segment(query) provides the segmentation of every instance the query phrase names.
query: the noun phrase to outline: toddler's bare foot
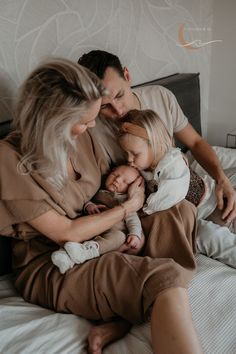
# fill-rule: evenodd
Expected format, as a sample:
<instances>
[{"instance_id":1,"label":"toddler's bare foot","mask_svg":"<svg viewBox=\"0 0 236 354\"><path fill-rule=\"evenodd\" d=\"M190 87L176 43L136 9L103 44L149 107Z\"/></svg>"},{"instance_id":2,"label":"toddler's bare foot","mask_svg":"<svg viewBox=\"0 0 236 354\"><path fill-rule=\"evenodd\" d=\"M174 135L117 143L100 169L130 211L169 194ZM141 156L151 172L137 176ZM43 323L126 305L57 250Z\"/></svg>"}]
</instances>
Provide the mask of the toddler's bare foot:
<instances>
[{"instance_id":1,"label":"toddler's bare foot","mask_svg":"<svg viewBox=\"0 0 236 354\"><path fill-rule=\"evenodd\" d=\"M118 252L134 255L136 255L140 253L142 249L142 247L136 248L132 248L126 243L125 243L121 245L117 251L120 251Z\"/></svg>"},{"instance_id":2,"label":"toddler's bare foot","mask_svg":"<svg viewBox=\"0 0 236 354\"><path fill-rule=\"evenodd\" d=\"M115 321L92 327L89 334L88 339L88 352L91 354L101 354L102 352L103 347L112 342L124 336L129 330L131 326L127 321L120 319Z\"/></svg>"},{"instance_id":3,"label":"toddler's bare foot","mask_svg":"<svg viewBox=\"0 0 236 354\"><path fill-rule=\"evenodd\" d=\"M127 243L122 244L117 251L128 254L132 255L136 255L140 253L142 251L144 243L142 242L137 248L133 248Z\"/></svg>"},{"instance_id":4,"label":"toddler's bare foot","mask_svg":"<svg viewBox=\"0 0 236 354\"><path fill-rule=\"evenodd\" d=\"M141 252L142 248L130 248L124 253L132 255L137 255Z\"/></svg>"},{"instance_id":5,"label":"toddler's bare foot","mask_svg":"<svg viewBox=\"0 0 236 354\"><path fill-rule=\"evenodd\" d=\"M122 253L127 252L128 249L129 251L130 247L127 243L125 243L121 245L117 250L117 251Z\"/></svg>"}]
</instances>

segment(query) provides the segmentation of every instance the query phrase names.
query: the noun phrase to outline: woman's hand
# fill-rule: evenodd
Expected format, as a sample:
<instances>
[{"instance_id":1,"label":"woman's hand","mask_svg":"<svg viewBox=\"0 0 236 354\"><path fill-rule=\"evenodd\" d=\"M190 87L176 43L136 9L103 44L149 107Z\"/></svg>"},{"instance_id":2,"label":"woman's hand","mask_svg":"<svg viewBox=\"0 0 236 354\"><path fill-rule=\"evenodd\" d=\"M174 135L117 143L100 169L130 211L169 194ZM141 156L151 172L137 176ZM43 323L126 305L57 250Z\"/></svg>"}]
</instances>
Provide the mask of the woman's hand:
<instances>
[{"instance_id":1,"label":"woman's hand","mask_svg":"<svg viewBox=\"0 0 236 354\"><path fill-rule=\"evenodd\" d=\"M143 205L145 196L144 191L144 182L143 177L140 176L129 186L128 191L128 197L127 201L122 204L126 206L127 212L134 212L140 209Z\"/></svg>"}]
</instances>

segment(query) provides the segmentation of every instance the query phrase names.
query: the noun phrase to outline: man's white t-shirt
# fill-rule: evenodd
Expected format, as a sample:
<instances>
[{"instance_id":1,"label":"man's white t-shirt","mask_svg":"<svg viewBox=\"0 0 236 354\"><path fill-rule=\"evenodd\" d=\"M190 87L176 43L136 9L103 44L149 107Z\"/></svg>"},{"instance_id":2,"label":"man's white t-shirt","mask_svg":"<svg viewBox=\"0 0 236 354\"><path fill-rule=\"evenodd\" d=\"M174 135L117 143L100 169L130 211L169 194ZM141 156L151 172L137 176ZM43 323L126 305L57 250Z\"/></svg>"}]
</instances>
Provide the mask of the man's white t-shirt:
<instances>
[{"instance_id":1,"label":"man's white t-shirt","mask_svg":"<svg viewBox=\"0 0 236 354\"><path fill-rule=\"evenodd\" d=\"M157 113L165 125L170 135L170 136L186 127L188 120L184 115L173 93L164 87L156 85L152 85L150 86L138 87L132 90L140 102L141 110L146 109L151 109ZM102 117L99 117L96 121L96 127L91 130L92 134L95 134L96 138L101 146L106 156L109 163L119 164L125 161L125 155L118 142L119 122L115 122L110 119Z\"/></svg>"}]
</instances>

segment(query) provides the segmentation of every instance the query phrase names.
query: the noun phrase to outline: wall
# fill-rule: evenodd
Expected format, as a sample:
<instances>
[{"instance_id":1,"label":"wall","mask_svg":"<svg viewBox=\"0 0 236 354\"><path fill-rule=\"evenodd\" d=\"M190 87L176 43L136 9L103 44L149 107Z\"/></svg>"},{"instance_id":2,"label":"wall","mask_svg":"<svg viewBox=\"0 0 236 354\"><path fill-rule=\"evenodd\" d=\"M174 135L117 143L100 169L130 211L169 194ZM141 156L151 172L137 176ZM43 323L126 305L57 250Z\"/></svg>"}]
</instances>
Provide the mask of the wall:
<instances>
[{"instance_id":1,"label":"wall","mask_svg":"<svg viewBox=\"0 0 236 354\"><path fill-rule=\"evenodd\" d=\"M215 0L213 8L214 15L213 28L213 37L223 40L219 45L212 47L210 86L209 112L208 117L208 139L211 144L224 146L226 142L226 135L234 129L236 135L236 116L235 112L236 90L236 70L235 66L236 52L236 42L235 38L236 32L236 24L235 20L236 10L236 2L233 0L220 1L222 0Z\"/></svg>"},{"instance_id":2,"label":"wall","mask_svg":"<svg viewBox=\"0 0 236 354\"><path fill-rule=\"evenodd\" d=\"M178 72L200 72L201 82L203 135L207 135L207 118L209 83L211 44L193 49L187 49L180 44L179 37L179 30L183 24L182 33L186 41L200 40L205 43L212 38L212 18L213 0L68 0L1 0L0 7L0 120L6 120L12 116L12 106L17 88L29 72L40 60L50 56L60 56L76 60L84 53L92 49L104 49L115 53L120 56L122 63L130 69L135 84Z\"/></svg>"}]
</instances>

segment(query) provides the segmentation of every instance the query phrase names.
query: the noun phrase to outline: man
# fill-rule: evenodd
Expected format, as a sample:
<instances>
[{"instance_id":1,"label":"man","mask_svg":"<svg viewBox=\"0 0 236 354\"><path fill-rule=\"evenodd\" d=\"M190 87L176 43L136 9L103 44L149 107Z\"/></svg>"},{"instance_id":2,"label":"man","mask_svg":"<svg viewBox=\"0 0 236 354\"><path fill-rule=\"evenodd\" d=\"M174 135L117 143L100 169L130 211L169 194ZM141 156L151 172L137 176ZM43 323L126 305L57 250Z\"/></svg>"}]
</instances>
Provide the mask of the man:
<instances>
[{"instance_id":1,"label":"man","mask_svg":"<svg viewBox=\"0 0 236 354\"><path fill-rule=\"evenodd\" d=\"M216 182L216 195L218 208L222 211L222 219L229 223L236 217L236 194L229 180L223 170L214 151L211 147L195 130L184 115L175 97L170 91L163 87L159 86L149 86L138 88L132 90L130 73L126 67L123 68L118 57L110 53L98 50L95 50L83 55L79 60L78 63L88 68L95 73L101 78L108 91L108 96L103 97L99 120L97 120L96 136L99 140L104 150L111 162L120 162L123 153L118 145L116 137L119 129L119 121L132 109L151 109L157 112L157 113L164 122L170 134L176 138L189 148L195 158L200 164L212 177ZM225 199L227 202L226 206L224 203Z\"/></svg>"}]
</instances>

